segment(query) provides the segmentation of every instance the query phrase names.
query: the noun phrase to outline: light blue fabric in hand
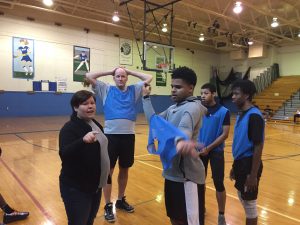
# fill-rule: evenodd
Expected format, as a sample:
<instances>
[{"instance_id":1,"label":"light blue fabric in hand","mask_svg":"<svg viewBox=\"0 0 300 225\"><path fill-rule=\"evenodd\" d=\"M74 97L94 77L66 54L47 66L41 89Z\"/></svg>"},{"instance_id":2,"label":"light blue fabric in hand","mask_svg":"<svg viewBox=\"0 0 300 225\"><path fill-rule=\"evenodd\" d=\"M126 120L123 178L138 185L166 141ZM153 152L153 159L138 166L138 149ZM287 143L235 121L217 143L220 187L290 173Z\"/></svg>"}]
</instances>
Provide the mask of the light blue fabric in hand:
<instances>
[{"instance_id":1,"label":"light blue fabric in hand","mask_svg":"<svg viewBox=\"0 0 300 225\"><path fill-rule=\"evenodd\" d=\"M163 118L157 115L152 115L150 119L149 128L148 144L147 148L149 153L159 155L162 163L164 171L165 170L171 167L173 157L177 154L175 143L175 139L181 139L188 140L188 136L172 124L167 121ZM155 142L158 142L157 147L155 146Z\"/></svg>"}]
</instances>

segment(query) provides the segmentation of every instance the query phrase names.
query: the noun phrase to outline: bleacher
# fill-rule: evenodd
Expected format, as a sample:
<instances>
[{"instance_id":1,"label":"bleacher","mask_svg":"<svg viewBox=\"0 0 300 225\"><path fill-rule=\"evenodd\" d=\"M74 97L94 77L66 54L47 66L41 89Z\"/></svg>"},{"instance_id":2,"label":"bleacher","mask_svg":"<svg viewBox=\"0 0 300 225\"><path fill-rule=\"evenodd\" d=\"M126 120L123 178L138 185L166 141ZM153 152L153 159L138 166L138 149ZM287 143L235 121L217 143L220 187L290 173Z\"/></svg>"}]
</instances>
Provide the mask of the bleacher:
<instances>
[{"instance_id":1,"label":"bleacher","mask_svg":"<svg viewBox=\"0 0 300 225\"><path fill-rule=\"evenodd\" d=\"M282 76L280 77L276 80L268 87L263 90L258 94L255 96L253 100L258 107L263 111L267 106L268 105L275 113L280 109L284 107L285 107L286 103L287 102L292 100L294 95L299 91L300 87L300 75L296 75L292 76ZM290 118L284 117L281 119L290 120Z\"/></svg>"}]
</instances>

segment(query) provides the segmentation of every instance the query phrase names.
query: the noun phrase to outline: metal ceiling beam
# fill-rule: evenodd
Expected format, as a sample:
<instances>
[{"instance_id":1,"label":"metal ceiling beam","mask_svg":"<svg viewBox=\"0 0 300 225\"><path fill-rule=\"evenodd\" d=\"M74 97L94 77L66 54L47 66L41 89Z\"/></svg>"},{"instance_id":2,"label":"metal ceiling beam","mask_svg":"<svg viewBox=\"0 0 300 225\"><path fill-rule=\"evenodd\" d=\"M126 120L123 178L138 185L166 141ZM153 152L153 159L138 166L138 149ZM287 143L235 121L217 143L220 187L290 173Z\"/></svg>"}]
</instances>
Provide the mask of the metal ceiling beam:
<instances>
[{"instance_id":1,"label":"metal ceiling beam","mask_svg":"<svg viewBox=\"0 0 300 225\"><path fill-rule=\"evenodd\" d=\"M300 25L299 25L284 18L269 12L262 10L259 8L251 4L246 1L243 1L243 5L244 5L254 10L263 15L265 15L269 16L273 18L274 17L278 18L279 21L283 22L287 25L289 25L300 29Z\"/></svg>"},{"instance_id":2,"label":"metal ceiling beam","mask_svg":"<svg viewBox=\"0 0 300 225\"><path fill-rule=\"evenodd\" d=\"M202 8L198 6L190 4L188 6L197 10L214 15L214 16L221 17L230 21L238 24L242 24L243 26L247 27L260 31L264 33L268 33L269 35L276 36L276 37L290 41L294 41L293 39L289 38L286 37L275 33L259 27L246 23L242 22L230 17L214 11L208 9ZM183 2L181 4L185 5L187 4Z\"/></svg>"},{"instance_id":3,"label":"metal ceiling beam","mask_svg":"<svg viewBox=\"0 0 300 225\"><path fill-rule=\"evenodd\" d=\"M13 3L14 6L19 6L21 7L33 9L56 14L73 18L78 19L79 19L92 22L99 23L106 25L108 25L121 28L125 28L125 27L115 24L111 22L108 22L94 19L82 17L81 16L77 16L66 13L61 12L50 9L40 7L31 5L29 5L21 3ZM6 0L0 0L0 2L6 2ZM129 28L126 29L130 30Z\"/></svg>"},{"instance_id":4,"label":"metal ceiling beam","mask_svg":"<svg viewBox=\"0 0 300 225\"><path fill-rule=\"evenodd\" d=\"M163 8L168 7L166 6L172 5L173 8L173 3L174 5L177 1L178 2L182 0L174 0L171 2L167 3L163 5L160 5L156 4L157 7L146 11L147 13L153 11ZM144 0L149 4L154 4L149 2L150 1Z\"/></svg>"},{"instance_id":5,"label":"metal ceiling beam","mask_svg":"<svg viewBox=\"0 0 300 225\"><path fill-rule=\"evenodd\" d=\"M176 15L176 17L174 19L177 21L179 21L186 24L189 20L179 17L181 16ZM207 29L211 26L209 23L209 25L198 22L197 25L201 27L202 28ZM131 3L130 7L134 8L138 10L143 10L143 8L139 6L135 5ZM176 31L179 33L183 33L183 34L187 32L187 31L175 29L173 30ZM208 40L215 40L216 37L207 37ZM225 30L219 29L220 32L223 33L227 32L227 30ZM187 41L191 41L191 40L187 38L191 36L190 34L186 39ZM234 34L237 35L239 37L243 36L239 34ZM198 37L194 36L196 40L198 40ZM209 18L210 14L208 13L206 13ZM161 13L160 15L162 16L165 15ZM184 5L187 7L188 9L188 5ZM130 0L130 2L131 2L134 0ZM199 43L198 41L199 45L202 45ZM144 0L140 0L142 1ZM159 14L158 12L157 14ZM197 43L196 41L195 43Z\"/></svg>"}]
</instances>

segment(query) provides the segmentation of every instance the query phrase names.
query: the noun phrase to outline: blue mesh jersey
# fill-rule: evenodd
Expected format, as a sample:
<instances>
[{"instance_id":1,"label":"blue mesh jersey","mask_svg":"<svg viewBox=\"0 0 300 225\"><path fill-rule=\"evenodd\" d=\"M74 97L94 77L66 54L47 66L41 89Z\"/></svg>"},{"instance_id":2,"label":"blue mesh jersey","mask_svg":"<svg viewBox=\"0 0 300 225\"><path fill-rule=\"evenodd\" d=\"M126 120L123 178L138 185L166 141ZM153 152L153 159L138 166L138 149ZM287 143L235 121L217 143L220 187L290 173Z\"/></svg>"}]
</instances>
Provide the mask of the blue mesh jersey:
<instances>
[{"instance_id":1,"label":"blue mesh jersey","mask_svg":"<svg viewBox=\"0 0 300 225\"><path fill-rule=\"evenodd\" d=\"M232 153L235 161L236 160L246 157L249 157L253 155L254 147L254 143L249 138L248 133L249 125L249 121L251 114L257 114L262 118L263 118L261 113L260 110L255 107L251 107L243 116L244 117L237 116L234 130L234 134L232 148ZM264 133L261 134L264 136Z\"/></svg>"},{"instance_id":2,"label":"blue mesh jersey","mask_svg":"<svg viewBox=\"0 0 300 225\"><path fill-rule=\"evenodd\" d=\"M212 114L209 114L203 117L203 124L200 130L198 138L198 142L202 143L206 146L207 146L214 142L223 132L223 122L227 113L228 113L228 109L222 106L220 106L218 110ZM223 142L212 150L213 151L223 151L224 149L224 142Z\"/></svg>"},{"instance_id":3,"label":"blue mesh jersey","mask_svg":"<svg viewBox=\"0 0 300 225\"><path fill-rule=\"evenodd\" d=\"M189 140L186 134L160 116L154 115L150 117L149 127L149 131L148 144L147 148L149 153L154 154L160 155L160 158L164 169L170 168L173 157L177 154L175 140L179 138L186 140ZM156 143L155 145L156 140L158 143L156 147Z\"/></svg>"}]
</instances>

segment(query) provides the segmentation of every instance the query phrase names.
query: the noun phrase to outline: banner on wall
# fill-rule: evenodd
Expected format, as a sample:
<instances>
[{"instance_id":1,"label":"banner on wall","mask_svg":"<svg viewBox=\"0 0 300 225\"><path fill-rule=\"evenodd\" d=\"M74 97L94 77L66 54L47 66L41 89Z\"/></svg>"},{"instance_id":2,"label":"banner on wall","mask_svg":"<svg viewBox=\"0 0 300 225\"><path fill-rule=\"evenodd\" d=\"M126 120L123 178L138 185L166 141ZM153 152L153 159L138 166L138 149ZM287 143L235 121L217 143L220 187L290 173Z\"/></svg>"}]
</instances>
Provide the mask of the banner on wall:
<instances>
[{"instance_id":1,"label":"banner on wall","mask_svg":"<svg viewBox=\"0 0 300 225\"><path fill-rule=\"evenodd\" d=\"M85 75L86 73L90 71L90 48L83 47L77 46L73 46L73 81L82 82L84 81Z\"/></svg>"},{"instance_id":2,"label":"banner on wall","mask_svg":"<svg viewBox=\"0 0 300 225\"><path fill-rule=\"evenodd\" d=\"M133 40L120 38L119 55L120 61L120 65L132 65L133 63L133 54L132 41Z\"/></svg>"},{"instance_id":3,"label":"banner on wall","mask_svg":"<svg viewBox=\"0 0 300 225\"><path fill-rule=\"evenodd\" d=\"M29 80L34 78L34 40L25 38L17 37L13 37L13 51L12 49L13 57L13 78L18 78L25 79Z\"/></svg>"},{"instance_id":4,"label":"banner on wall","mask_svg":"<svg viewBox=\"0 0 300 225\"><path fill-rule=\"evenodd\" d=\"M161 72L156 72L156 86L163 86L165 87L167 83L167 74L169 73Z\"/></svg>"},{"instance_id":5,"label":"banner on wall","mask_svg":"<svg viewBox=\"0 0 300 225\"><path fill-rule=\"evenodd\" d=\"M67 90L67 78L63 77L56 77L57 88L57 92L66 92Z\"/></svg>"}]
</instances>

